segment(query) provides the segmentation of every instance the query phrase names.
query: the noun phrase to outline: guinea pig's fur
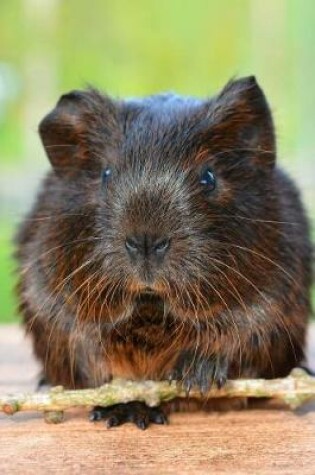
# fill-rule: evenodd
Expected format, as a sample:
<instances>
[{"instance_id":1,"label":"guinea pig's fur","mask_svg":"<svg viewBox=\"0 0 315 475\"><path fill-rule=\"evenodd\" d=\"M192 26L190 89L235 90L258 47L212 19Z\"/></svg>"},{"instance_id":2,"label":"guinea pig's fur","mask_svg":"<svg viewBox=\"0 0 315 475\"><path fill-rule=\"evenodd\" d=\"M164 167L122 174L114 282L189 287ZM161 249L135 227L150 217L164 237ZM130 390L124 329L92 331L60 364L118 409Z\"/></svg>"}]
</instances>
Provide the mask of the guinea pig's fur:
<instances>
[{"instance_id":1,"label":"guinea pig's fur","mask_svg":"<svg viewBox=\"0 0 315 475\"><path fill-rule=\"evenodd\" d=\"M40 122L39 133L53 168L44 182L34 207L21 226L18 237L19 284L18 289L21 310L27 330L32 335L36 356L42 361L44 373L51 384L61 384L68 388L97 386L117 376L134 379L153 379L178 378L188 388L195 384L206 391L213 382L221 386L227 378L248 377L283 377L303 359L307 321L310 312L311 252L308 224L295 185L277 165L274 127L268 103L254 76L229 82L217 96L204 100L167 94L156 95L140 99L114 100L93 89L71 92L61 97L56 107Z\"/></svg>"}]
</instances>

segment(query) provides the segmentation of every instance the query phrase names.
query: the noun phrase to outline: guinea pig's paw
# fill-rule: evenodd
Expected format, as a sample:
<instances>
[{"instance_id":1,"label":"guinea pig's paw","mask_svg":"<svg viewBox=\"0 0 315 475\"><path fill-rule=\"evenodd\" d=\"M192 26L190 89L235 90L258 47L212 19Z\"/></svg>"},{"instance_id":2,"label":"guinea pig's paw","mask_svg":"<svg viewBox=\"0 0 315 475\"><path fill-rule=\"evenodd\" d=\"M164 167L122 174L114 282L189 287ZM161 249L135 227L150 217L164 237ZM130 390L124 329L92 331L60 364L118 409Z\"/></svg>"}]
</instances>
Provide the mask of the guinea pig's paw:
<instances>
[{"instance_id":1,"label":"guinea pig's paw","mask_svg":"<svg viewBox=\"0 0 315 475\"><path fill-rule=\"evenodd\" d=\"M169 379L174 379L182 382L184 390L189 394L192 387L197 387L200 391L203 394L207 393L212 386L215 385L219 388L223 387L227 379L228 366L227 359L224 357L216 355L208 356L201 356L189 351L186 351L181 354L176 363L175 367L169 376Z\"/></svg>"},{"instance_id":2,"label":"guinea pig's paw","mask_svg":"<svg viewBox=\"0 0 315 475\"><path fill-rule=\"evenodd\" d=\"M90 412L89 421L95 421L106 420L107 429L108 428L121 425L127 422L131 422L144 431L151 423L160 424L166 424L168 419L160 407L150 407L142 402L135 401L133 402L116 404L108 407L97 406Z\"/></svg>"}]
</instances>

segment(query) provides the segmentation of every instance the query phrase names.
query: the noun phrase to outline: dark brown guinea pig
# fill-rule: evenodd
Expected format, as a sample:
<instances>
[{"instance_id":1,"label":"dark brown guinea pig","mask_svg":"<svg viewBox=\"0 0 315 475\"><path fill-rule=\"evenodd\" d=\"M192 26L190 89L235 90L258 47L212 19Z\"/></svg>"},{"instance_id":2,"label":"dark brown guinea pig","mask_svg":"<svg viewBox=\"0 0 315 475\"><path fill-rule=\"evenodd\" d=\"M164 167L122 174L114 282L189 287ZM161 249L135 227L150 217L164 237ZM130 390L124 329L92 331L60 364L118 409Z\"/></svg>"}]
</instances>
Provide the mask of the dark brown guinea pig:
<instances>
[{"instance_id":1,"label":"dark brown guinea pig","mask_svg":"<svg viewBox=\"0 0 315 475\"><path fill-rule=\"evenodd\" d=\"M310 311L311 253L308 224L295 185L276 165L275 137L271 114L264 95L253 76L229 82L216 97L203 100L166 94L122 101L114 100L94 90L76 91L62 96L54 110L45 117L39 127L40 135L53 168L45 180L34 208L24 222L18 236L19 281L18 290L21 310L27 330L32 335L36 356L42 361L44 374L50 384L73 388L98 386L114 377L161 380L168 378L182 380L186 389L196 385L203 393L213 384L222 386L227 378L250 377L274 378L284 376L303 359L307 322ZM161 409L152 410L139 402L92 410L91 419L107 418L108 427L132 420L143 429L150 422L165 422Z\"/></svg>"}]
</instances>

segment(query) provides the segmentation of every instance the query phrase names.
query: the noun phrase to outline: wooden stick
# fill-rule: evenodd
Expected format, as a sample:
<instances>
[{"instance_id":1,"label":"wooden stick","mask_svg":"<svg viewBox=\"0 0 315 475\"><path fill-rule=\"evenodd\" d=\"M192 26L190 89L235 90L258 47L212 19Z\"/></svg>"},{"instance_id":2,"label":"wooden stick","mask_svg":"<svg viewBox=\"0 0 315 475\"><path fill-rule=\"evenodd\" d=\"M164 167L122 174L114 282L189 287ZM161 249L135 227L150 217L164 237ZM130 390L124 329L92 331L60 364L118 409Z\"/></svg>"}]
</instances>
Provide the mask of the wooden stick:
<instances>
[{"instance_id":1,"label":"wooden stick","mask_svg":"<svg viewBox=\"0 0 315 475\"><path fill-rule=\"evenodd\" d=\"M34 393L16 394L0 396L0 410L9 415L19 411L43 411L46 415L46 420L50 422L60 422L63 418L63 411L72 407L108 406L119 403L126 403L132 401L143 401L149 406L156 406L177 397L182 398L188 397L186 393L178 382L159 381L130 381L119 379L114 379L109 383L95 389L73 390L66 390L61 386L54 387L47 393ZM294 409L298 407L308 400L315 399L315 378L311 377L303 369L295 368L288 377L281 379L266 380L262 379L247 379L229 380L222 389L212 388L206 395L201 395L198 390L193 388L188 395L194 398L218 398L223 397L227 398L242 397L265 398L278 398Z\"/></svg>"}]
</instances>

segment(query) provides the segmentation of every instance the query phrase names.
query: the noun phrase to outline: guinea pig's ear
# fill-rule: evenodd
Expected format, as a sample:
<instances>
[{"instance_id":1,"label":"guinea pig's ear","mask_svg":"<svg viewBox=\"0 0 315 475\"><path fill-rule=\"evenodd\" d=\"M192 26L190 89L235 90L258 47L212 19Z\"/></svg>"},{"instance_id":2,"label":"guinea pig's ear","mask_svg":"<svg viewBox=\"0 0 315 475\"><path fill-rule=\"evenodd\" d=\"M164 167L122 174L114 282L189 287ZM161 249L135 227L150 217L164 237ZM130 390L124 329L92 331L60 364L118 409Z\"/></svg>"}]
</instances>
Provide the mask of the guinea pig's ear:
<instances>
[{"instance_id":1,"label":"guinea pig's ear","mask_svg":"<svg viewBox=\"0 0 315 475\"><path fill-rule=\"evenodd\" d=\"M39 126L39 133L47 154L52 164L58 172L65 168L68 169L74 166L76 161L84 159L86 152L86 147L84 141L84 132L85 126L82 120L85 108L85 92L77 91L73 91L60 97L56 106L49 114L44 117Z\"/></svg>"},{"instance_id":2,"label":"guinea pig's ear","mask_svg":"<svg viewBox=\"0 0 315 475\"><path fill-rule=\"evenodd\" d=\"M41 122L39 126L39 133L47 154L56 172L60 174L70 173L79 167L85 166L93 158L88 150L93 149L96 155L102 152L96 149L105 143L109 143L113 138L112 130L114 130L116 125L115 120L115 105L108 97L104 96L94 89L89 89L85 91L73 91L62 96L59 100L56 106Z\"/></svg>"},{"instance_id":3,"label":"guinea pig's ear","mask_svg":"<svg viewBox=\"0 0 315 475\"><path fill-rule=\"evenodd\" d=\"M228 83L214 101L210 110L211 125L208 136L211 143L211 148L219 147L222 149L243 152L250 157L258 164L265 166L273 166L275 159L275 154L276 150L274 128L271 113L267 101L263 92L257 83L254 75L237 80L233 80Z\"/></svg>"}]
</instances>

